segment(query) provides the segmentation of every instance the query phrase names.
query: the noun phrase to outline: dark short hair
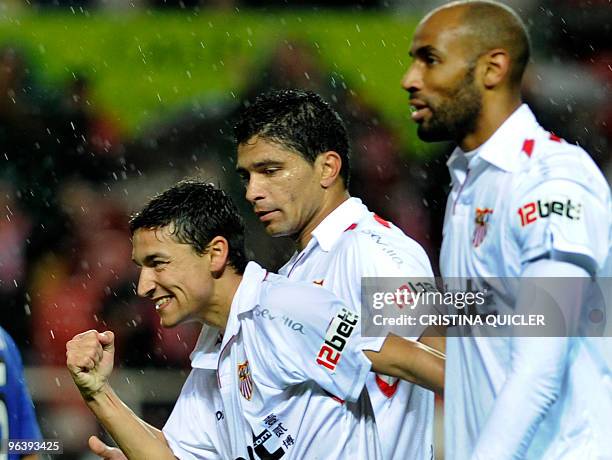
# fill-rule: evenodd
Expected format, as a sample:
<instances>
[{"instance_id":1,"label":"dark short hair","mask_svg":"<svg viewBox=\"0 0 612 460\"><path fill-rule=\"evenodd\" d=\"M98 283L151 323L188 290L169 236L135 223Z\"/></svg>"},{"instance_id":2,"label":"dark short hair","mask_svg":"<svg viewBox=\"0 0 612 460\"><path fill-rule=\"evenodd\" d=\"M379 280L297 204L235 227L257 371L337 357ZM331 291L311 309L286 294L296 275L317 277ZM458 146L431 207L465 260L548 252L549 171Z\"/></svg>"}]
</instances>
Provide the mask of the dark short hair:
<instances>
[{"instance_id":1,"label":"dark short hair","mask_svg":"<svg viewBox=\"0 0 612 460\"><path fill-rule=\"evenodd\" d=\"M340 174L348 188L350 176L350 148L346 128L339 114L317 94L311 91L291 89L272 91L259 96L252 104L246 103L239 115L234 128L235 140L239 146L255 136L274 142L300 155L312 164L320 154L329 151L335 151L341 157L342 163Z\"/></svg>"},{"instance_id":2,"label":"dark short hair","mask_svg":"<svg viewBox=\"0 0 612 460\"><path fill-rule=\"evenodd\" d=\"M222 190L209 183L196 180L184 180L151 199L145 207L130 218L130 230L132 234L139 229L157 229L173 224L173 237L180 243L191 245L198 254L204 254L210 241L217 236L222 236L228 241L229 251L229 264L239 273L243 273L248 261L246 255L244 240L244 223L231 198Z\"/></svg>"}]
</instances>

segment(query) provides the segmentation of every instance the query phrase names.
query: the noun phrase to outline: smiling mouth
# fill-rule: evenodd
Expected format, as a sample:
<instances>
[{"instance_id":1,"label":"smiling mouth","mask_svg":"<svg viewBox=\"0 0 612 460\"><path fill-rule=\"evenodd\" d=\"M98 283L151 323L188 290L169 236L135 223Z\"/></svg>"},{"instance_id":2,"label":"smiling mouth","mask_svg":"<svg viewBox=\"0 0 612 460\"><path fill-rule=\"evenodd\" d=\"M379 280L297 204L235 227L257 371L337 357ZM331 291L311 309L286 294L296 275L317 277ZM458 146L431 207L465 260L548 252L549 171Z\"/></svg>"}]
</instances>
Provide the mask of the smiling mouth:
<instances>
[{"instance_id":1,"label":"smiling mouth","mask_svg":"<svg viewBox=\"0 0 612 460\"><path fill-rule=\"evenodd\" d=\"M155 305L156 311L160 311L162 309L171 301L173 297L171 296L167 296L158 299L155 301Z\"/></svg>"}]
</instances>

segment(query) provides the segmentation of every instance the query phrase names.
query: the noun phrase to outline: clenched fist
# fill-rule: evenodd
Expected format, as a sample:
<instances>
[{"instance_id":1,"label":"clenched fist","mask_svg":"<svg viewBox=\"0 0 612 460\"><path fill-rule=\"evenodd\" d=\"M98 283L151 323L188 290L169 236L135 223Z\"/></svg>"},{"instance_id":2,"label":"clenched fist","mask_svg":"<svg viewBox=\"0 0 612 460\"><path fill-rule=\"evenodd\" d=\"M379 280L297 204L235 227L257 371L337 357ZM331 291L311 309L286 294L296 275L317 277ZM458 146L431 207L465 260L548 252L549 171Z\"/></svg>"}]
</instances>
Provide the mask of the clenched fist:
<instances>
[{"instance_id":1,"label":"clenched fist","mask_svg":"<svg viewBox=\"0 0 612 460\"><path fill-rule=\"evenodd\" d=\"M108 331L101 333L95 330L90 330L77 335L66 344L67 352L67 366L75 383L82 395L86 399L91 399L103 389L113 369L114 353L114 332Z\"/></svg>"}]
</instances>

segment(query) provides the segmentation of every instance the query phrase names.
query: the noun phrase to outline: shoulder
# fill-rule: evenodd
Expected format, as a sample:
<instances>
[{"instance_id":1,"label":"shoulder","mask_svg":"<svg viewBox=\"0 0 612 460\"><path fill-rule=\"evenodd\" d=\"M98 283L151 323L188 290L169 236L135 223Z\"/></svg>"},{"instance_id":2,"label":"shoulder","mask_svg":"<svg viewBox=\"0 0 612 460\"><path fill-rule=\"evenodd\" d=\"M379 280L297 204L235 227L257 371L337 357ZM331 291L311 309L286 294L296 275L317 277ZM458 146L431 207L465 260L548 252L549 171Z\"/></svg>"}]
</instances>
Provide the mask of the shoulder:
<instances>
[{"instance_id":1,"label":"shoulder","mask_svg":"<svg viewBox=\"0 0 612 460\"><path fill-rule=\"evenodd\" d=\"M392 223L374 214L369 214L347 229L332 249L337 257L343 258L349 266L358 267L363 276L376 275L378 271L388 272L392 270L397 272L414 276L432 276L431 266L427 254L421 245Z\"/></svg>"},{"instance_id":2,"label":"shoulder","mask_svg":"<svg viewBox=\"0 0 612 460\"><path fill-rule=\"evenodd\" d=\"M10 335L2 328L0 328L0 355L3 359L8 364L12 366L21 366L21 360L19 352L17 347L14 341Z\"/></svg>"},{"instance_id":3,"label":"shoulder","mask_svg":"<svg viewBox=\"0 0 612 460\"><path fill-rule=\"evenodd\" d=\"M525 155L522 155L520 166L516 179L517 191L527 192L531 189L550 182L557 183L561 181L577 185L596 195L608 195L609 187L605 178L595 163L587 152L579 146L571 144L543 129L539 129L532 139L527 139L523 148Z\"/></svg>"},{"instance_id":4,"label":"shoulder","mask_svg":"<svg viewBox=\"0 0 612 460\"><path fill-rule=\"evenodd\" d=\"M279 329L294 330L315 327L319 328L321 319L327 318L342 305L342 301L330 291L308 282L294 281L278 275L270 274L264 282L262 288L259 302L254 311L253 318L263 329Z\"/></svg>"}]
</instances>

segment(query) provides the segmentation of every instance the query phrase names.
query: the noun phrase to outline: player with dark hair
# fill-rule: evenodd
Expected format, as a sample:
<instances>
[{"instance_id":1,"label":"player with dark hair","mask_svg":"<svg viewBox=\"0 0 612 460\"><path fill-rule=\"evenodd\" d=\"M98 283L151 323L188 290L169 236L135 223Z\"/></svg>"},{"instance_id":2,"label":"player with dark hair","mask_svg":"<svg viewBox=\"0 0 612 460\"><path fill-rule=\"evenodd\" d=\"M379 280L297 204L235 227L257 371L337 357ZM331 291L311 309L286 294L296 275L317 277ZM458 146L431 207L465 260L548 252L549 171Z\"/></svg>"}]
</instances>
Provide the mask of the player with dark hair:
<instances>
[{"instance_id":1,"label":"player with dark hair","mask_svg":"<svg viewBox=\"0 0 612 460\"><path fill-rule=\"evenodd\" d=\"M585 337L585 319L593 305L585 300L590 291L560 289L601 275L610 251L612 232L610 186L584 149L568 143L542 128L520 95L521 79L529 58L529 38L523 22L508 6L492 1L465 1L449 3L429 13L417 26L410 52L413 60L401 83L409 94L413 120L418 124L418 135L425 141L455 141L458 145L448 161L453 186L447 203L440 266L446 280L465 280L482 290L487 277L504 277L495 287L495 311L500 314L528 313L538 306L531 294L531 279L549 277L563 278L556 289L547 289L543 298L553 299L567 328L567 337L517 337L516 331L507 328L503 337L489 337L484 330L465 337L447 337L447 361L445 403L445 459L563 459L612 457L607 428L612 422L611 367L606 360L605 339Z\"/></svg>"},{"instance_id":2,"label":"player with dark hair","mask_svg":"<svg viewBox=\"0 0 612 460\"><path fill-rule=\"evenodd\" d=\"M360 318L331 293L307 283L296 283L268 272L253 262L245 266L242 222L230 197L210 184L186 180L156 197L131 220L134 262L140 267L138 294L152 300L165 328L191 319L205 324L191 357L193 369L162 432L145 423L124 405L107 382L113 368L114 338L113 332L86 331L67 343L67 365L85 401L128 458L145 460L182 458L199 459L311 458L382 459L371 403L364 389L366 377L371 368L439 390L443 380L443 361L424 347L393 336L385 338L364 338L360 336ZM107 452L109 458L121 458L118 450Z\"/></svg>"},{"instance_id":3,"label":"player with dark hair","mask_svg":"<svg viewBox=\"0 0 612 460\"><path fill-rule=\"evenodd\" d=\"M8 333L0 326L0 442L3 449L7 449L9 440L37 441L43 439L36 418L33 404L24 377L22 360L16 345ZM21 455L12 450L8 455L8 460L34 460L40 457L36 454ZM1 457L7 453L3 450L0 456Z\"/></svg>"},{"instance_id":4,"label":"player with dark hair","mask_svg":"<svg viewBox=\"0 0 612 460\"><path fill-rule=\"evenodd\" d=\"M153 228L172 227L172 235L177 242L191 246L199 254L205 254L210 241L216 236L220 236L228 240L228 263L238 274L242 274L248 262L245 252L244 231L244 224L241 217L237 213L233 204L224 191L207 184L196 181L183 181L150 201L145 208L130 219L129 227L132 234L142 228Z\"/></svg>"},{"instance_id":5,"label":"player with dark hair","mask_svg":"<svg viewBox=\"0 0 612 460\"><path fill-rule=\"evenodd\" d=\"M258 98L255 103L242 112L240 120L235 126L235 137L238 144L245 143L255 136L281 144L295 152L299 152L310 164L314 164L320 153L328 151L335 151L342 161L339 174L343 181L345 188L348 188L350 177L350 148L345 125L339 114L335 111L317 94L309 91L281 90Z\"/></svg>"},{"instance_id":6,"label":"player with dark hair","mask_svg":"<svg viewBox=\"0 0 612 460\"><path fill-rule=\"evenodd\" d=\"M279 272L291 279L314 283L335 293L355 312L361 312L361 277L401 277L403 283L410 278L432 278L433 274L428 258L422 247L391 223L369 211L359 199L350 197L347 187L350 174L348 138L344 124L337 113L316 93L299 90L280 90L262 95L242 110L235 126L235 136L237 144L237 170L245 185L247 199L271 236L290 236L295 242L297 251ZM383 375L370 374L366 383L375 412L385 459L430 459L433 451L433 393L421 387ZM421 342L442 350L444 344L432 337L422 337ZM420 337L411 337L412 344Z\"/></svg>"}]
</instances>

